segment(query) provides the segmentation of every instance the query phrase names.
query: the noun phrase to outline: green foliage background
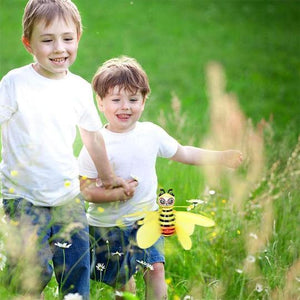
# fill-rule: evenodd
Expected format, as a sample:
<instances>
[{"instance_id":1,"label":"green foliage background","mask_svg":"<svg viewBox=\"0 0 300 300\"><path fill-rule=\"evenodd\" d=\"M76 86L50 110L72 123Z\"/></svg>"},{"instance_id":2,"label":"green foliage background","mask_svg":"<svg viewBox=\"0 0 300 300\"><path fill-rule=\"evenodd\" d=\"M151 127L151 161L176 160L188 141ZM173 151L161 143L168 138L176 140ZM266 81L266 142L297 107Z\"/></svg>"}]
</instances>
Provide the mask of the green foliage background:
<instances>
[{"instance_id":1,"label":"green foliage background","mask_svg":"<svg viewBox=\"0 0 300 300\"><path fill-rule=\"evenodd\" d=\"M280 179L278 173L282 172L296 144L300 131L300 86L299 82L300 68L299 51L300 1L211 0L92 0L84 1L74 0L81 12L84 30L79 49L78 58L71 70L90 81L99 65L113 56L126 55L135 57L142 65L148 74L152 91L143 116L144 120L157 121L161 110L172 118L171 107L172 94L177 95L181 102L181 112L188 117L180 131L175 122L167 122L167 131L183 143L189 143L192 139L195 146L200 146L208 132L210 122L205 67L212 60L222 64L226 73L227 82L226 90L237 95L240 105L246 116L256 124L262 119L269 121L272 128L272 135L267 144L266 179L255 192L252 200L264 193L269 187L268 181L272 174L269 170L274 162L279 161L276 185L282 196L274 205L274 212L278 227L266 251L271 260L270 266L264 261L259 262L261 269L268 282L269 290L282 288L286 269L299 257L299 240L295 233L299 227L299 177L288 177L285 181ZM221 219L224 224L224 236L217 241L214 250L202 244L203 249L196 248L187 254L180 249L167 260L167 277L171 277L174 285L170 287L170 297L186 295L199 280L205 286L208 276L204 273L217 273L216 277L221 278L229 264L233 269L246 254L242 240L236 239L236 231L240 226L241 218L234 222L229 219L234 216L233 211L223 208ZM20 23L26 0L0 0L0 77L4 76L9 70L31 62L32 58L21 45L22 28ZM195 169L159 161L158 174L160 183L168 188L171 184L180 194L180 198L187 199L196 197L205 187L204 177ZM245 287L247 277L238 277L233 270L232 275L222 280L227 282L228 288L223 294L223 299L256 299L263 296L251 293ZM198 258L201 268L187 267L199 250L201 254ZM206 284L205 299L214 299L211 291ZM75 154L79 151L82 142L78 138L74 147ZM195 240L201 244L202 235ZM264 299L270 296L265 292Z\"/></svg>"}]
</instances>

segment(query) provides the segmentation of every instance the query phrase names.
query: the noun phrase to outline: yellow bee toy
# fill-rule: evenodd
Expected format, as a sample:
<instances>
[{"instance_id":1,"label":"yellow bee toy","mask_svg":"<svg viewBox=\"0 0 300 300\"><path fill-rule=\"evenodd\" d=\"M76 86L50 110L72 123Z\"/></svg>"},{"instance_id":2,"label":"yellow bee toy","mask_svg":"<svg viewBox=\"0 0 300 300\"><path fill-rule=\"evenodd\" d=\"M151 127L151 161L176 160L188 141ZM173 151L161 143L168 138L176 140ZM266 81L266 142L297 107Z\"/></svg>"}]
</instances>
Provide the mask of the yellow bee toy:
<instances>
[{"instance_id":1,"label":"yellow bee toy","mask_svg":"<svg viewBox=\"0 0 300 300\"><path fill-rule=\"evenodd\" d=\"M158 239L161 235L166 236L170 236L176 233L179 241L185 250L189 250L192 245L191 236L194 230L195 225L198 225L206 227L211 227L215 225L215 222L209 218L201 215L183 211L174 211L175 197L171 188L166 193L162 188L158 198L159 210L155 211L147 212L142 225L137 232L137 243L140 248L145 249L151 247Z\"/></svg>"}]
</instances>

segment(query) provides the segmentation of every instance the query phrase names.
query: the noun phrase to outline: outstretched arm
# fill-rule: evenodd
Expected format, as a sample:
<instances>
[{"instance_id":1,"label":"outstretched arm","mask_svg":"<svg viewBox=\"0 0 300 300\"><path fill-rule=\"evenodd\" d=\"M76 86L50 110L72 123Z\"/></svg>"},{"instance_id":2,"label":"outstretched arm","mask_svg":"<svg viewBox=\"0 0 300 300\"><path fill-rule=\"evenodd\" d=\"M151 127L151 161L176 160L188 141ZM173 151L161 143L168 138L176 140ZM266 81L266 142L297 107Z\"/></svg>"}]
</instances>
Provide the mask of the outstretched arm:
<instances>
[{"instance_id":1,"label":"outstretched arm","mask_svg":"<svg viewBox=\"0 0 300 300\"><path fill-rule=\"evenodd\" d=\"M172 160L186 164L197 165L223 165L230 168L237 168L241 164L243 160L242 153L236 150L232 150L216 151L199 148L191 146L185 146L179 145L177 151L173 157L171 158Z\"/></svg>"}]
</instances>

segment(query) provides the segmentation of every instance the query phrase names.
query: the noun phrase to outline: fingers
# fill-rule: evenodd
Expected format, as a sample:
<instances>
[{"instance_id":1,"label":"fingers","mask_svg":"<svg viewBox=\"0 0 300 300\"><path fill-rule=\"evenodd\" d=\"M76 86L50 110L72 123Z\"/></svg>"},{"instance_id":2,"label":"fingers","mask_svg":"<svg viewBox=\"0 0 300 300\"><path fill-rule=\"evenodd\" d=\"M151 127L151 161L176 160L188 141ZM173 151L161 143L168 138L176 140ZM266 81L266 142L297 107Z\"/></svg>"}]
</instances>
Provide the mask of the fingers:
<instances>
[{"instance_id":1,"label":"fingers","mask_svg":"<svg viewBox=\"0 0 300 300\"><path fill-rule=\"evenodd\" d=\"M225 161L224 162L225 166L229 167L230 168L236 168L240 166L243 161L243 155L241 151L235 150L228 150L227 149L226 154L224 157Z\"/></svg>"}]
</instances>

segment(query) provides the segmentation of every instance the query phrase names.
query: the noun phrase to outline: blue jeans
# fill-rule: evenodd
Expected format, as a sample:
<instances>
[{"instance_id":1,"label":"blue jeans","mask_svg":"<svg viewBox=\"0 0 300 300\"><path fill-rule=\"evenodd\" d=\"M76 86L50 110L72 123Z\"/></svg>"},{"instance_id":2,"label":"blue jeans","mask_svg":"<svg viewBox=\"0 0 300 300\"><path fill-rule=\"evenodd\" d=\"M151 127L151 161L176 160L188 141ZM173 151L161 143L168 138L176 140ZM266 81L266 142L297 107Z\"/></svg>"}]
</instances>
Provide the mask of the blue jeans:
<instances>
[{"instance_id":1,"label":"blue jeans","mask_svg":"<svg viewBox=\"0 0 300 300\"><path fill-rule=\"evenodd\" d=\"M90 226L91 260L91 279L102 282L114 287L126 284L132 275L140 269L151 267L152 264L159 262L165 263L163 251L164 245L164 239L162 235L154 245L147 249L142 249L137 246L136 241L136 234L139 227L136 223L134 225L122 228L116 227L98 227Z\"/></svg>"},{"instance_id":2,"label":"blue jeans","mask_svg":"<svg viewBox=\"0 0 300 300\"><path fill-rule=\"evenodd\" d=\"M35 206L31 203L23 198L15 199L3 199L3 207L6 215L11 222L12 226L17 226L17 231L20 235L20 240L24 243L19 247L26 247L27 240L32 239L32 235L36 232L37 243L36 244L36 249L32 249L37 261L35 262L39 267L39 273L37 276L39 283L34 292L41 293L52 277L53 269L59 286L60 295L63 296L69 293L79 293L85 299L89 299L90 262L89 249L89 236L83 198L81 194L66 205L53 207L45 207ZM13 277L17 267L16 263L10 265Z\"/></svg>"}]
</instances>

